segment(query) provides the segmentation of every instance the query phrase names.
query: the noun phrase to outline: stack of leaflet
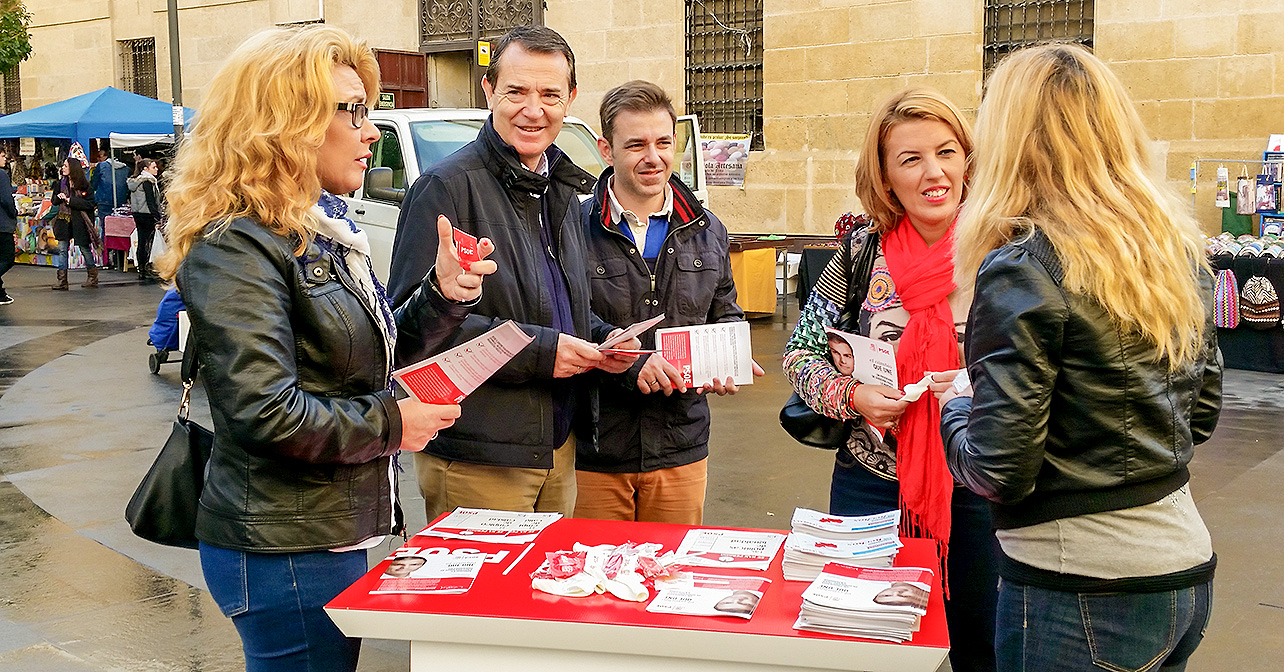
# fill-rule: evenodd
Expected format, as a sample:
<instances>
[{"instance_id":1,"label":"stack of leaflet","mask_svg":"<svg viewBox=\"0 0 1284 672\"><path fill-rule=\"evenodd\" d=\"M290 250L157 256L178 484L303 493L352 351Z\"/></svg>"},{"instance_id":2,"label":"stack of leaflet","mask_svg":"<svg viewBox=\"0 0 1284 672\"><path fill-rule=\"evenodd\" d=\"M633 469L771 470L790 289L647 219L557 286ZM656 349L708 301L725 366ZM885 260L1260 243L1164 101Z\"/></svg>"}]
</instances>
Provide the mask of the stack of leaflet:
<instances>
[{"instance_id":1,"label":"stack of leaflet","mask_svg":"<svg viewBox=\"0 0 1284 672\"><path fill-rule=\"evenodd\" d=\"M856 517L836 516L798 507L794 513L791 532L785 542L782 568L785 580L794 581L812 581L827 563L835 562L854 566L877 567L891 567L901 544L896 536L900 512L895 510L873 515Z\"/></svg>"},{"instance_id":2,"label":"stack of leaflet","mask_svg":"<svg viewBox=\"0 0 1284 672\"><path fill-rule=\"evenodd\" d=\"M804 592L800 616L793 628L831 634L901 642L910 640L919 629L921 616L925 615L930 593L933 571L925 568L867 568L830 563Z\"/></svg>"}]
</instances>

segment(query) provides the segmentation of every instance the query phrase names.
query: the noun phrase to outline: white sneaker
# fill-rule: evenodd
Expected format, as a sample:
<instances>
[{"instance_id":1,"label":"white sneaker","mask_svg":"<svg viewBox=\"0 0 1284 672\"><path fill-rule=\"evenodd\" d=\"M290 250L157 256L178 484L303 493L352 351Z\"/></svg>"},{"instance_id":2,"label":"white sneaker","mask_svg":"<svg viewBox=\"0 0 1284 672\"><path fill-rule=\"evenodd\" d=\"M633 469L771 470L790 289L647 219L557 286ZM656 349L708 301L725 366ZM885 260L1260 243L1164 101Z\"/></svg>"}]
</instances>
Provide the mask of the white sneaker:
<instances>
[{"instance_id":1,"label":"white sneaker","mask_svg":"<svg viewBox=\"0 0 1284 672\"><path fill-rule=\"evenodd\" d=\"M14 299L10 296L6 294L2 294L4 295L0 295L0 305L7 305L13 303Z\"/></svg>"}]
</instances>

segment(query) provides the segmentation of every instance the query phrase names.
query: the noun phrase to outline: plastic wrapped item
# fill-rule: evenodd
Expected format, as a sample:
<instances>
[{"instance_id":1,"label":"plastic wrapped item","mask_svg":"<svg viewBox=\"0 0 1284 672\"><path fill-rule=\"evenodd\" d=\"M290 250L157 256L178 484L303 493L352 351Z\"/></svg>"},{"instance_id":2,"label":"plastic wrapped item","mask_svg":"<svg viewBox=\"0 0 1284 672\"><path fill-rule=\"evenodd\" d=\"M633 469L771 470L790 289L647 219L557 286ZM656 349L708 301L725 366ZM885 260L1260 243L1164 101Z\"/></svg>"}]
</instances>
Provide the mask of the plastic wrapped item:
<instances>
[{"instance_id":1,"label":"plastic wrapped item","mask_svg":"<svg viewBox=\"0 0 1284 672\"><path fill-rule=\"evenodd\" d=\"M546 593L569 597L583 597L595 594L607 593L626 601L643 602L649 599L656 578L669 575L674 558L671 552L662 557L655 556L662 546L655 543L638 544L628 542L624 544L591 546L577 543L572 551L559 551L546 554L546 560L531 576L532 588Z\"/></svg>"}]
</instances>

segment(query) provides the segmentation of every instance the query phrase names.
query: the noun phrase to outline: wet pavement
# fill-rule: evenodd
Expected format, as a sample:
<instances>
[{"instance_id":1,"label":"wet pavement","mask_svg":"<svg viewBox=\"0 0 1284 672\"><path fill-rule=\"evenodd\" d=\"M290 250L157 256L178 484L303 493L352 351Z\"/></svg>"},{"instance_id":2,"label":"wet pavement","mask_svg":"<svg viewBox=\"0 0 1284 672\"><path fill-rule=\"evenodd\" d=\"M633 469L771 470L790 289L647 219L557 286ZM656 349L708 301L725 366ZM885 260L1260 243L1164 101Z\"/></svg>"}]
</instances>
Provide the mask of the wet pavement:
<instances>
[{"instance_id":1,"label":"wet pavement","mask_svg":"<svg viewBox=\"0 0 1284 672\"><path fill-rule=\"evenodd\" d=\"M5 286L16 301L0 311L0 670L18 672L175 670L211 672L243 670L239 640L206 592L196 552L156 546L133 537L121 516L125 503L168 434L181 389L177 363L162 365L160 376L148 373L146 335L162 292L157 286L138 286L127 275L105 271L98 291L78 288L82 276L73 271L71 292L48 292L53 270L18 266L5 275ZM1231 370L1222 421L1212 440L1197 451L1192 488L1219 555L1213 620L1189 670L1247 672L1281 669L1284 652L1284 489L1284 377ZM715 398L706 524L785 529L795 506L825 507L832 454L797 445L778 427L776 416L789 391L777 364L797 311L791 305L787 314L753 321L754 352L769 374L733 398ZM366 641L360 671L389 672L408 669L408 648L403 642ZM412 527L426 523L412 473L401 478L404 507ZM372 563L385 556L393 545L371 550ZM193 416L207 417L203 399L196 400Z\"/></svg>"}]
</instances>

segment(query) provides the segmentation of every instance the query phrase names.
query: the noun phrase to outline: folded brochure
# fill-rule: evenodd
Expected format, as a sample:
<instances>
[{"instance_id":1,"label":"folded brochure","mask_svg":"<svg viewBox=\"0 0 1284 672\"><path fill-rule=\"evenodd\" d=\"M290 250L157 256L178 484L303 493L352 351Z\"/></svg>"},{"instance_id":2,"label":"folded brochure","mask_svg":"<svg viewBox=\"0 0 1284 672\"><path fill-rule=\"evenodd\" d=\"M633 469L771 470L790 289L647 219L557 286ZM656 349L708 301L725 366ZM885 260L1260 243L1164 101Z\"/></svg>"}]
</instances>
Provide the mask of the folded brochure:
<instances>
[{"instance_id":1,"label":"folded brochure","mask_svg":"<svg viewBox=\"0 0 1284 672\"><path fill-rule=\"evenodd\" d=\"M474 391L534 339L521 330L513 321L509 320L473 339L447 351L412 365L393 371L393 378L410 394L423 403L438 404L457 404Z\"/></svg>"},{"instance_id":2,"label":"folded brochure","mask_svg":"<svg viewBox=\"0 0 1284 672\"><path fill-rule=\"evenodd\" d=\"M650 329L665 319L665 314L661 314L649 319L634 324L625 329L621 332L607 339L602 343L596 346L599 351L604 351L617 350L615 346L639 335Z\"/></svg>"}]
</instances>

